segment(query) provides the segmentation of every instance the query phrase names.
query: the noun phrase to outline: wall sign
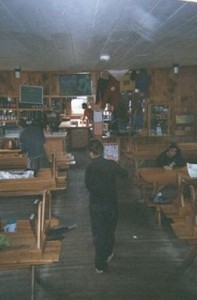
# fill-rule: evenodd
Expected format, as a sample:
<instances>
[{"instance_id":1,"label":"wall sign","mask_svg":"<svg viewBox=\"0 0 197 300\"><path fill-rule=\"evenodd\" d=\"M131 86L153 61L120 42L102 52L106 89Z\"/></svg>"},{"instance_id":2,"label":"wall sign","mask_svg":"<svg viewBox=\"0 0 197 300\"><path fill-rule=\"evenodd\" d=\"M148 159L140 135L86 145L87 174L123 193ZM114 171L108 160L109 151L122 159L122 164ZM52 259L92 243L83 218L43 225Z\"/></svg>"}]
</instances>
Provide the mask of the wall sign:
<instances>
[{"instance_id":1,"label":"wall sign","mask_svg":"<svg viewBox=\"0 0 197 300\"><path fill-rule=\"evenodd\" d=\"M119 161L119 144L115 143L103 143L104 149L104 158L113 160L118 161Z\"/></svg>"}]
</instances>

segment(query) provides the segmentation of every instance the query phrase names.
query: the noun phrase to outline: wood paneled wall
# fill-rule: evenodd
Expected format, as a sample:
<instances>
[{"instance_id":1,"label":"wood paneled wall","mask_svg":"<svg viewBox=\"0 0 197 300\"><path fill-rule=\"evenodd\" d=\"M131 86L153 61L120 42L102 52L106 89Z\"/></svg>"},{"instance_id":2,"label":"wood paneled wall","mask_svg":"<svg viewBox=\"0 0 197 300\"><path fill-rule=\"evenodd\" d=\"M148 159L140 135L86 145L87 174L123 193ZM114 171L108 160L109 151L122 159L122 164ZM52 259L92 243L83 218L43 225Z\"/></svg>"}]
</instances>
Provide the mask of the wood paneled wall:
<instances>
[{"instance_id":1,"label":"wood paneled wall","mask_svg":"<svg viewBox=\"0 0 197 300\"><path fill-rule=\"evenodd\" d=\"M179 74L173 74L173 68L169 69L159 69L150 71L151 78L150 93L150 99L151 103L170 103L175 113L188 113L197 112L197 100L196 102L197 94L197 67L180 67Z\"/></svg>"},{"instance_id":2,"label":"wood paneled wall","mask_svg":"<svg viewBox=\"0 0 197 300\"><path fill-rule=\"evenodd\" d=\"M148 70L151 77L150 92L150 98L151 102L163 102L170 103L176 106L176 110L181 111L185 110L189 111L193 111L194 108L196 108L195 101L197 93L197 66L192 67L180 67L180 70L178 74L173 74L173 68L167 69L160 69ZM20 79L16 79L15 76L14 71L0 71L0 95L18 95L19 90L18 88L20 84L41 85L44 87L44 95L59 95L59 84L58 77L60 73L52 72L24 72L22 71ZM96 94L96 84L99 77L100 72L92 72L92 82L93 94ZM124 76L120 83L120 87L125 79L124 80ZM129 81L128 75L126 75L126 80ZM131 86L134 87L133 81Z\"/></svg>"},{"instance_id":3,"label":"wood paneled wall","mask_svg":"<svg viewBox=\"0 0 197 300\"><path fill-rule=\"evenodd\" d=\"M179 74L174 74L173 68L159 69L147 70L151 80L149 91L149 96L145 98L147 103L169 103L171 107L171 121L175 120L176 114L183 114L192 113L197 115L197 66L192 66L190 67L180 67ZM19 84L36 85L42 85L44 88L44 95L60 95L59 90L59 79L58 77L60 73L56 72L21 72L21 78L16 80L14 71L0 71L0 95L9 96L19 96ZM92 76L92 84L93 94L96 95L97 81L99 78L100 72L91 72ZM113 101L115 98L109 87L110 93L105 97L104 101L110 97ZM120 83L120 90L124 80L129 81L128 73L124 79L124 76ZM131 85L134 89L135 87L132 81Z\"/></svg>"},{"instance_id":4,"label":"wood paneled wall","mask_svg":"<svg viewBox=\"0 0 197 300\"><path fill-rule=\"evenodd\" d=\"M28 72L22 71L21 74L21 78L16 80L15 76L14 71L0 71L0 95L8 96L10 95L14 96L18 96L19 94L19 87L21 84L26 85L34 85L43 86L44 90L44 95L60 95L59 86L59 74L61 73L55 72ZM99 77L100 72L93 72L91 73L92 81L92 90L93 94L96 94L96 86L97 80Z\"/></svg>"},{"instance_id":5,"label":"wood paneled wall","mask_svg":"<svg viewBox=\"0 0 197 300\"><path fill-rule=\"evenodd\" d=\"M180 67L178 75L173 73L173 68L167 69L163 69L151 70L150 75L151 75L150 96L149 103L170 103L170 128L172 133L175 126L176 115L181 114L192 114L197 115L197 71L197 67ZM197 125L195 122L194 128L196 132Z\"/></svg>"}]
</instances>

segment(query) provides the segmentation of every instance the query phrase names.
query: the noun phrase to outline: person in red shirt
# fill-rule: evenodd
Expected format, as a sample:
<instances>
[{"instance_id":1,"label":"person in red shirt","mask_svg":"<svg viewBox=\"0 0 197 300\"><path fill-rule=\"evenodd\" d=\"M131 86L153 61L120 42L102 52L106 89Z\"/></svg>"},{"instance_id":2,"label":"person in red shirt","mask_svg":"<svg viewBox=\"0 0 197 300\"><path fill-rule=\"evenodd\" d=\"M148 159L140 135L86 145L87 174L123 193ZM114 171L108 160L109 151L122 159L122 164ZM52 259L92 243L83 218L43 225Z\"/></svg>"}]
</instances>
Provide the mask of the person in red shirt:
<instances>
[{"instance_id":1,"label":"person in red shirt","mask_svg":"<svg viewBox=\"0 0 197 300\"><path fill-rule=\"evenodd\" d=\"M82 106L82 107L84 110L83 121L87 121L88 123L92 123L93 121L93 111L90 107L89 109L87 103L83 103Z\"/></svg>"}]
</instances>

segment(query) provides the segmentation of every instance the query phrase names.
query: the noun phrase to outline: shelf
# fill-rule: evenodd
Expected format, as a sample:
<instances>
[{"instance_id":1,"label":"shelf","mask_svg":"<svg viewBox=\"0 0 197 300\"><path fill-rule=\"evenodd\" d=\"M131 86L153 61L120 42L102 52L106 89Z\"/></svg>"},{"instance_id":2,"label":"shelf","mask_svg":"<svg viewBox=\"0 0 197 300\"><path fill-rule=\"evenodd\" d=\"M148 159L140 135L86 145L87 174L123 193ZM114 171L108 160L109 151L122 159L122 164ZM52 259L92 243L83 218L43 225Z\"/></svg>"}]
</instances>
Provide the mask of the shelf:
<instances>
[{"instance_id":1,"label":"shelf","mask_svg":"<svg viewBox=\"0 0 197 300\"><path fill-rule=\"evenodd\" d=\"M43 95L43 105L31 104L32 103L26 104L21 103L18 96L8 95L10 96L0 95L0 117L2 117L2 119L0 119L0 123L4 125L4 123L17 123L17 121L21 118L25 118L30 119L37 118L42 116L44 112L51 112L53 111L59 113L64 113L64 107L66 102L65 102L67 98L66 96L56 95ZM12 119L6 119L11 116L11 115L15 117Z\"/></svg>"},{"instance_id":2,"label":"shelf","mask_svg":"<svg viewBox=\"0 0 197 300\"><path fill-rule=\"evenodd\" d=\"M176 115L175 126L175 135L178 136L189 136L193 135L195 131L194 128L196 120L196 118L194 114L193 114L187 113L189 114L178 114Z\"/></svg>"},{"instance_id":3,"label":"shelf","mask_svg":"<svg viewBox=\"0 0 197 300\"><path fill-rule=\"evenodd\" d=\"M17 122L16 118L15 120L8 120L0 119L0 123L16 123Z\"/></svg>"},{"instance_id":4,"label":"shelf","mask_svg":"<svg viewBox=\"0 0 197 300\"><path fill-rule=\"evenodd\" d=\"M11 111L11 110L14 111L18 111L18 108L14 107L0 107L0 111L4 110L8 111L6 110Z\"/></svg>"},{"instance_id":5,"label":"shelf","mask_svg":"<svg viewBox=\"0 0 197 300\"><path fill-rule=\"evenodd\" d=\"M148 108L148 117L149 135L152 136L165 136L169 135L170 114L170 106L167 104L150 104Z\"/></svg>"},{"instance_id":6,"label":"shelf","mask_svg":"<svg viewBox=\"0 0 197 300\"><path fill-rule=\"evenodd\" d=\"M23 111L42 111L45 109L41 108L43 109L35 108L30 108L32 109L24 108L19 108L18 110L22 112Z\"/></svg>"}]
</instances>

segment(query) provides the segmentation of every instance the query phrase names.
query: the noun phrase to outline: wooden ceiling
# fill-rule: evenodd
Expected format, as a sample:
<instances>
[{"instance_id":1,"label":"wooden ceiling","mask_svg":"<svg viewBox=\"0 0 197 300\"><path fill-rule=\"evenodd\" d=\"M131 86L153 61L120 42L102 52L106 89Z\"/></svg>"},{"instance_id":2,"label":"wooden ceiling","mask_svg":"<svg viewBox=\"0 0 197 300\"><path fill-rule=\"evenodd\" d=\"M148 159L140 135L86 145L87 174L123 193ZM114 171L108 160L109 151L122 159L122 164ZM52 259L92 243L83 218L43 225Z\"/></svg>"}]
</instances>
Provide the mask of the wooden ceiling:
<instances>
[{"instance_id":1,"label":"wooden ceiling","mask_svg":"<svg viewBox=\"0 0 197 300\"><path fill-rule=\"evenodd\" d=\"M197 65L197 3L190 3L178 0L11 0L0 0L0 70L11 70L19 66L25 71L55 71L78 72L97 70L121 70L141 68L152 68L169 67L176 63L182 66ZM100 61L100 55L110 55L110 61Z\"/></svg>"}]
</instances>

